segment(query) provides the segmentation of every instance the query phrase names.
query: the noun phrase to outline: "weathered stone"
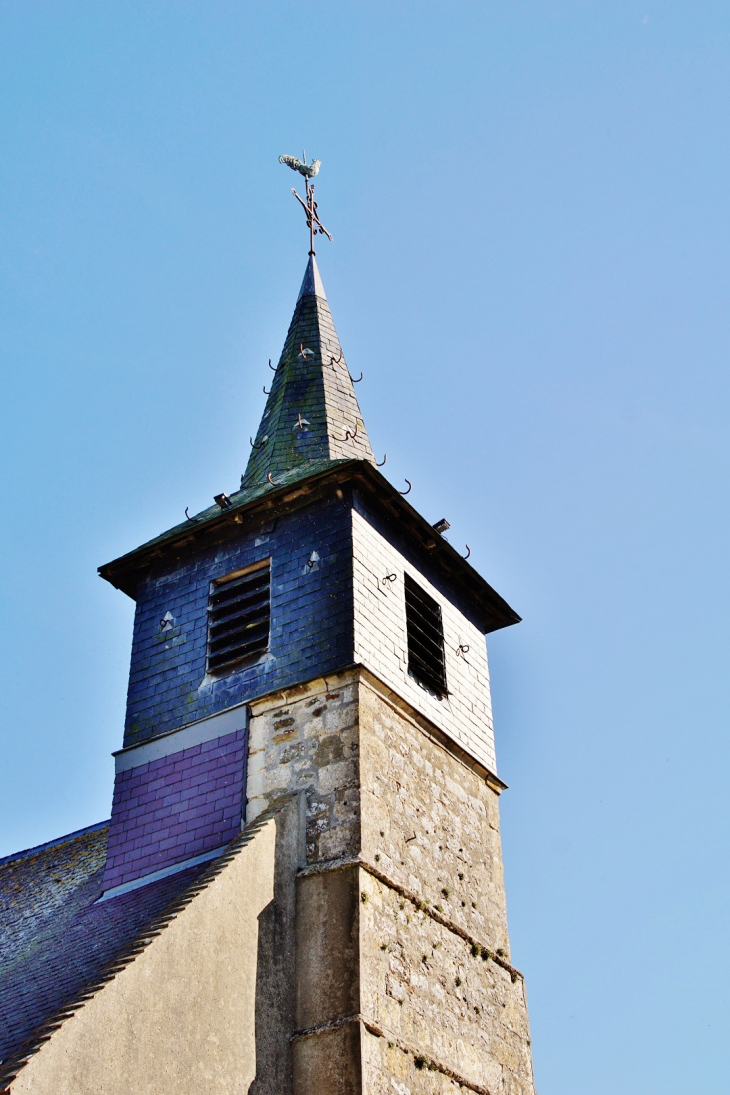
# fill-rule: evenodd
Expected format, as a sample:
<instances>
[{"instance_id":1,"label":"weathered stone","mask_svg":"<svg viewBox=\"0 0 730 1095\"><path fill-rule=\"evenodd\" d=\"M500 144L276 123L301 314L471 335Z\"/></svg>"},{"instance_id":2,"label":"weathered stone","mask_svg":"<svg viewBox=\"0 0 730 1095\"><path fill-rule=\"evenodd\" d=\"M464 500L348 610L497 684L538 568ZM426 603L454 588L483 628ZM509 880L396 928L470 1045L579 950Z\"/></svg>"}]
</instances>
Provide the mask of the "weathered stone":
<instances>
[{"instance_id":1,"label":"weathered stone","mask_svg":"<svg viewBox=\"0 0 730 1095\"><path fill-rule=\"evenodd\" d=\"M305 852L297 888L297 1035L294 1042L295 1092L352 1092L409 1091L413 1094L456 1091L459 1083L474 1091L530 1095L534 1092L524 983L510 963L500 844L497 780L366 669L359 668L251 704L248 819L255 817L283 791L302 793L305 803ZM289 749L295 742L305 763L285 762L276 726L287 719Z\"/></svg>"}]
</instances>

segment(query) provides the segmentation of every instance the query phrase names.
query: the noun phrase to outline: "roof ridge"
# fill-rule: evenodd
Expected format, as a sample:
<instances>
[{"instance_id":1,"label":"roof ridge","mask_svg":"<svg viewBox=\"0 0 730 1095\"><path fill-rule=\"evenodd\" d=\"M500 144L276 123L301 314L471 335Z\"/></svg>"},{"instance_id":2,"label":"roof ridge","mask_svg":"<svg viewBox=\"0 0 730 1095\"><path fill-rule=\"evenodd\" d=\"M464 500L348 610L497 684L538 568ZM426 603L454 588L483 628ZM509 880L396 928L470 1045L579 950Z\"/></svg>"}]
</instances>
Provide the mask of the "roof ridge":
<instances>
[{"instance_id":1,"label":"roof ridge","mask_svg":"<svg viewBox=\"0 0 730 1095\"><path fill-rule=\"evenodd\" d=\"M119 973L133 962L193 900L199 893L203 892L264 826L287 805L297 797L296 793L287 793L273 802L232 840L225 851L205 868L143 928L125 945L117 956L36 1028L0 1066L0 1095L10 1095L10 1086L22 1069L56 1030Z\"/></svg>"},{"instance_id":2,"label":"roof ridge","mask_svg":"<svg viewBox=\"0 0 730 1095\"><path fill-rule=\"evenodd\" d=\"M46 850L78 838L92 832L108 827L110 820L108 819L104 821L96 823L39 845L28 848L8 855L0 858L0 867Z\"/></svg>"}]
</instances>

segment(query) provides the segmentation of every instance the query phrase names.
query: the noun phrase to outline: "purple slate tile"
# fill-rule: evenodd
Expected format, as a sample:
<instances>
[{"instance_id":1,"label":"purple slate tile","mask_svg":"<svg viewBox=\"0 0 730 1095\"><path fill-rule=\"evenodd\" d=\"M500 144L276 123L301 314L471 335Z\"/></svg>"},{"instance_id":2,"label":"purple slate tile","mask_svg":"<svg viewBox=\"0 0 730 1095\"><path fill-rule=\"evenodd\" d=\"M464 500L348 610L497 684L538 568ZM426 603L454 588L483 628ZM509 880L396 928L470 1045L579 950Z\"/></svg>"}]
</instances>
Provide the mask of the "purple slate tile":
<instances>
[{"instance_id":1,"label":"purple slate tile","mask_svg":"<svg viewBox=\"0 0 730 1095\"><path fill-rule=\"evenodd\" d=\"M109 844L110 852L104 886L131 880L160 866L177 861L229 839L239 831L243 797L243 777L245 757L245 731L238 731L200 746L195 746L121 774L116 786Z\"/></svg>"}]
</instances>

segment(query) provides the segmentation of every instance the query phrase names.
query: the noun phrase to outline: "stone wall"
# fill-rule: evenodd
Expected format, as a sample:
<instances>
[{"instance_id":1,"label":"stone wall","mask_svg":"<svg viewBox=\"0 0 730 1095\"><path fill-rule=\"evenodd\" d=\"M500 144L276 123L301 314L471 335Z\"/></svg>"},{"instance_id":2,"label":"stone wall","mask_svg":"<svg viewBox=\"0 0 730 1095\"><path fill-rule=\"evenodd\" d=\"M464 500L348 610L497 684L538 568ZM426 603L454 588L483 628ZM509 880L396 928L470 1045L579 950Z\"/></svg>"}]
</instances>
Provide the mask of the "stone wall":
<instances>
[{"instance_id":1,"label":"stone wall","mask_svg":"<svg viewBox=\"0 0 730 1095\"><path fill-rule=\"evenodd\" d=\"M295 1090L311 1095L400 1092L405 1095L471 1090L492 1095L534 1095L524 981L510 962L498 817L498 782L392 690L365 669L357 669L251 704L247 819L251 820L284 792L301 791L306 804L306 845L297 898L297 1033L294 1039Z\"/></svg>"},{"instance_id":2,"label":"stone wall","mask_svg":"<svg viewBox=\"0 0 730 1095\"><path fill-rule=\"evenodd\" d=\"M402 699L368 676L361 684L359 705L362 839L360 954L361 1011L366 1021L383 1031L383 1041L393 1043L407 1062L381 1050L379 1070L396 1068L394 1078L413 1092L441 1090L433 1081L436 1072L444 1083L456 1077L476 1090L524 1095L533 1093L529 1032L523 979L510 964L499 828L498 794L484 770L455 754L447 741L410 711Z\"/></svg>"},{"instance_id":3,"label":"stone wall","mask_svg":"<svg viewBox=\"0 0 730 1095\"><path fill-rule=\"evenodd\" d=\"M316 863L358 853L360 845L359 753L358 710L359 694L357 674L350 672L316 680L250 703L246 821L250 822L283 794L303 792L306 804L306 863Z\"/></svg>"},{"instance_id":4,"label":"stone wall","mask_svg":"<svg viewBox=\"0 0 730 1095\"><path fill-rule=\"evenodd\" d=\"M360 749L363 859L374 865L396 884L402 886L492 950L508 950L506 912L499 821L499 796L478 766L456 757L446 738L410 709L397 695L368 674L359 691Z\"/></svg>"},{"instance_id":5,"label":"stone wall","mask_svg":"<svg viewBox=\"0 0 730 1095\"><path fill-rule=\"evenodd\" d=\"M389 1060L384 1066L400 1078L413 1067L458 1077L474 1088L514 1095L533 1095L524 982L443 923L402 897L399 892L363 870L361 874L361 894L368 898L361 911L360 978L363 1016L410 1061Z\"/></svg>"}]
</instances>

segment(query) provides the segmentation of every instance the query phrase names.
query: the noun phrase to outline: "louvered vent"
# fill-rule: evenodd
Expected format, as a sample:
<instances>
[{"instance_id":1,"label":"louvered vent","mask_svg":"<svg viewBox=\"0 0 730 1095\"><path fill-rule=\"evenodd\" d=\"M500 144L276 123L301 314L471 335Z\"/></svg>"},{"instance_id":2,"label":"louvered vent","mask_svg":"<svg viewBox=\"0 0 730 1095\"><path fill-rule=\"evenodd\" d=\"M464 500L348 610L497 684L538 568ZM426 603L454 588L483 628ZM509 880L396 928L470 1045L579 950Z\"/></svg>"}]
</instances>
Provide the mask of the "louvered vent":
<instances>
[{"instance_id":1,"label":"louvered vent","mask_svg":"<svg viewBox=\"0 0 730 1095\"><path fill-rule=\"evenodd\" d=\"M270 614L270 562L252 570L222 578L213 583L210 595L208 611L208 671L217 673L256 658L267 650L269 638Z\"/></svg>"},{"instance_id":2,"label":"louvered vent","mask_svg":"<svg viewBox=\"0 0 730 1095\"><path fill-rule=\"evenodd\" d=\"M441 610L437 602L406 574L404 575L409 669L418 682L440 695L447 693L444 654L444 641Z\"/></svg>"}]
</instances>

